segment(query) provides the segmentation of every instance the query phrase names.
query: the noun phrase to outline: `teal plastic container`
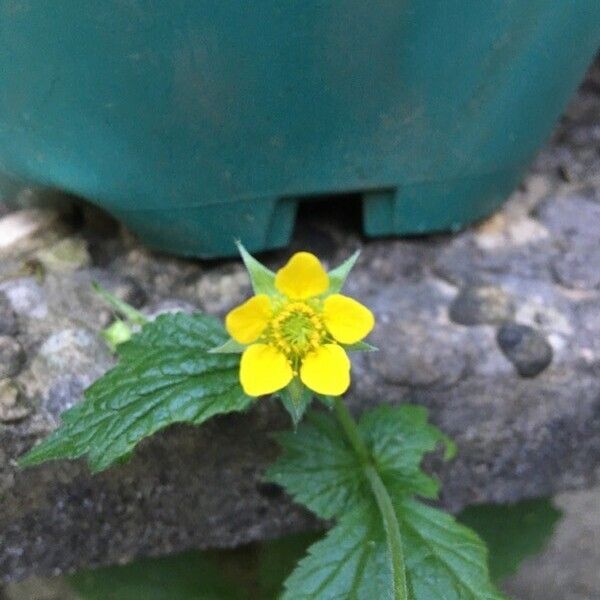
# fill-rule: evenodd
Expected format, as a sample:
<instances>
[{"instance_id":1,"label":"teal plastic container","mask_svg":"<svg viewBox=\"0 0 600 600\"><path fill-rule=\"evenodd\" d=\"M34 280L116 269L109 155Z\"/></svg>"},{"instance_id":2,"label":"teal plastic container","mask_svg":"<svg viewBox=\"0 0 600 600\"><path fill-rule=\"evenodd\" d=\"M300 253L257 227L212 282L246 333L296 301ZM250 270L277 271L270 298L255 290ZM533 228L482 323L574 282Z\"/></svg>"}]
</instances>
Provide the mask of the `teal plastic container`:
<instances>
[{"instance_id":1,"label":"teal plastic container","mask_svg":"<svg viewBox=\"0 0 600 600\"><path fill-rule=\"evenodd\" d=\"M598 47L600 39L600 0L328 0L237 0L59 0L0 0L0 171L8 181L64 190L90 199L123 221L152 247L183 255L222 256L236 252L232 240L238 237L253 251L283 246L289 241L299 198L352 192L362 194L365 232L372 236L454 230L495 210L517 183L539 145L548 135Z\"/></svg>"}]
</instances>

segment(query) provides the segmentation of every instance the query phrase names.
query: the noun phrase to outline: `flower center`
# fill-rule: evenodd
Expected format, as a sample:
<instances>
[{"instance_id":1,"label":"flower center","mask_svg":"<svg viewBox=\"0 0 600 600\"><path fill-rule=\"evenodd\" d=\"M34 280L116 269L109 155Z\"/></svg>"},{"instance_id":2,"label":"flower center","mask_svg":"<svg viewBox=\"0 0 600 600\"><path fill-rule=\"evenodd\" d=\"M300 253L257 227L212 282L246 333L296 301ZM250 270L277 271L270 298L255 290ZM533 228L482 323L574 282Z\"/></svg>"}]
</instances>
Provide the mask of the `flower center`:
<instances>
[{"instance_id":1,"label":"flower center","mask_svg":"<svg viewBox=\"0 0 600 600\"><path fill-rule=\"evenodd\" d=\"M292 302L283 307L271 322L271 336L276 345L288 356L301 356L320 345L325 335L325 329L321 319L316 311L310 306L303 302Z\"/></svg>"}]
</instances>

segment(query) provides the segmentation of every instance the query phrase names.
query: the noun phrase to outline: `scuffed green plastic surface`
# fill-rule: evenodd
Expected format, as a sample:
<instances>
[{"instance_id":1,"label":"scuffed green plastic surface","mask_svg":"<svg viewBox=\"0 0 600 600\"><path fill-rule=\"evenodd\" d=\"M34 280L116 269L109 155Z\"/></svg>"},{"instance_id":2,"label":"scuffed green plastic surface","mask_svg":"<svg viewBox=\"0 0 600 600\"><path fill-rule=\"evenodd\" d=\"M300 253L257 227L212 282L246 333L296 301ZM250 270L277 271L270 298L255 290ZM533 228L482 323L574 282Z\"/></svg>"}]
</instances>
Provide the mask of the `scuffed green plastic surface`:
<instances>
[{"instance_id":1,"label":"scuffed green plastic surface","mask_svg":"<svg viewBox=\"0 0 600 600\"><path fill-rule=\"evenodd\" d=\"M514 187L539 144L547 136L597 48L600 37L600 3L596 0L381 0L305 0L245 2L230 0L104 0L100 2L25 0L0 0L0 171L13 180L61 189L89 198L121 219L154 247L181 254L209 256L235 254L232 238L240 238L251 251L286 245L292 230L298 197L358 191L364 195L365 229L369 235L405 234L457 228L494 210Z\"/></svg>"}]
</instances>

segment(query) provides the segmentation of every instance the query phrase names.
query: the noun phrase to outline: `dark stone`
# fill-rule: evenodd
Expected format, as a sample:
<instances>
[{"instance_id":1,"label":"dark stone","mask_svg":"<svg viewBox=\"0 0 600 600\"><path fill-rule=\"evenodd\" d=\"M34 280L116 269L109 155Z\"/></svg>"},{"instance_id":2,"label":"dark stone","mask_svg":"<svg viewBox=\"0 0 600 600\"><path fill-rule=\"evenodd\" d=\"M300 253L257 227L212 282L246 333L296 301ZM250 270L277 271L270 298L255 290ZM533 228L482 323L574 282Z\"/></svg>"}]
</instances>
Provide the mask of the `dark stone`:
<instances>
[{"instance_id":1,"label":"dark stone","mask_svg":"<svg viewBox=\"0 0 600 600\"><path fill-rule=\"evenodd\" d=\"M497 342L504 354L514 365L521 377L535 377L550 365L553 355L552 348L543 334L529 326L512 323L504 323L497 332Z\"/></svg>"},{"instance_id":2,"label":"dark stone","mask_svg":"<svg viewBox=\"0 0 600 600\"><path fill-rule=\"evenodd\" d=\"M497 324L509 319L514 315L514 307L510 296L499 287L490 285L466 286L454 300L449 309L449 316L454 322L465 325Z\"/></svg>"},{"instance_id":3,"label":"dark stone","mask_svg":"<svg viewBox=\"0 0 600 600\"><path fill-rule=\"evenodd\" d=\"M18 332L18 323L16 314L13 309L10 302L4 293L0 292L0 335L13 336Z\"/></svg>"},{"instance_id":4,"label":"dark stone","mask_svg":"<svg viewBox=\"0 0 600 600\"><path fill-rule=\"evenodd\" d=\"M25 353L20 343L14 338L7 336L0 336L0 379L14 376L18 374L25 360Z\"/></svg>"}]
</instances>

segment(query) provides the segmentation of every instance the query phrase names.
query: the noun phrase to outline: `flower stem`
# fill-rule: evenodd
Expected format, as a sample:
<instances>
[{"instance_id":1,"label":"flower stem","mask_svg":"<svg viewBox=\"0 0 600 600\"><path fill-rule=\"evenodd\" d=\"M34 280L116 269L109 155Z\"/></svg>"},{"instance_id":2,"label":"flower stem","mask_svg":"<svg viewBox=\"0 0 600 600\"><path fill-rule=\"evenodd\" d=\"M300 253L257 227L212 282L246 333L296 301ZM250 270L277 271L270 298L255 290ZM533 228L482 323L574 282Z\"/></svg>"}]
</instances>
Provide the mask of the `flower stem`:
<instances>
[{"instance_id":1,"label":"flower stem","mask_svg":"<svg viewBox=\"0 0 600 600\"><path fill-rule=\"evenodd\" d=\"M346 435L347 439L361 461L365 477L368 481L384 523L387 543L391 558L392 573L394 584L395 600L408 600L406 576L402 542L399 525L392 503L391 499L381 478L371 459L370 453L361 436L355 421L341 397L334 397L334 405L337 418Z\"/></svg>"},{"instance_id":2,"label":"flower stem","mask_svg":"<svg viewBox=\"0 0 600 600\"><path fill-rule=\"evenodd\" d=\"M355 421L342 398L338 396L333 398L334 402L334 406L337 418L345 433L353 449L359 457L364 466L369 465L371 461L370 457L370 453L359 432Z\"/></svg>"}]
</instances>

